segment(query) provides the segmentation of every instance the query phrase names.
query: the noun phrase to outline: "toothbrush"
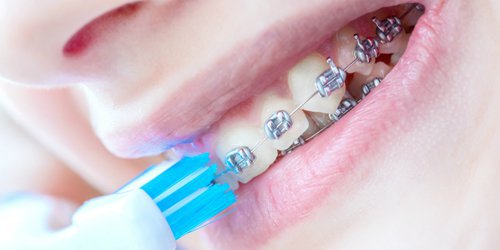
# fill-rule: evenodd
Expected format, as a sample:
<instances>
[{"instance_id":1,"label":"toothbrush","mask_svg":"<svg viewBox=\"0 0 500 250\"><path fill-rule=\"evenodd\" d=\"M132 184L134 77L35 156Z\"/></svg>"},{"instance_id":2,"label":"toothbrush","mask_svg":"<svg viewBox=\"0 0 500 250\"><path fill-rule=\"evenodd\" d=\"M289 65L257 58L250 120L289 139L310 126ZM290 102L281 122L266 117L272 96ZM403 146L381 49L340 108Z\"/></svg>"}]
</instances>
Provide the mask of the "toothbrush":
<instances>
[{"instance_id":1,"label":"toothbrush","mask_svg":"<svg viewBox=\"0 0 500 250\"><path fill-rule=\"evenodd\" d=\"M186 157L145 184L141 188L151 197L158 207L169 224L176 239L178 239L212 218L233 204L236 200L236 196L230 189L228 184L218 184L214 182L216 177L217 165L208 166L209 160L209 154L207 153L193 157Z\"/></svg>"},{"instance_id":2,"label":"toothbrush","mask_svg":"<svg viewBox=\"0 0 500 250\"><path fill-rule=\"evenodd\" d=\"M217 165L209 165L209 154L203 154L193 157L186 157L170 167L161 164L150 168L132 180L113 194L92 199L84 203L73 215L71 225L57 231L39 236L22 243L21 249L148 249L156 250L175 249L177 239L207 224L216 216L236 202L236 196L230 189L228 184L215 183Z\"/></svg>"}]
</instances>

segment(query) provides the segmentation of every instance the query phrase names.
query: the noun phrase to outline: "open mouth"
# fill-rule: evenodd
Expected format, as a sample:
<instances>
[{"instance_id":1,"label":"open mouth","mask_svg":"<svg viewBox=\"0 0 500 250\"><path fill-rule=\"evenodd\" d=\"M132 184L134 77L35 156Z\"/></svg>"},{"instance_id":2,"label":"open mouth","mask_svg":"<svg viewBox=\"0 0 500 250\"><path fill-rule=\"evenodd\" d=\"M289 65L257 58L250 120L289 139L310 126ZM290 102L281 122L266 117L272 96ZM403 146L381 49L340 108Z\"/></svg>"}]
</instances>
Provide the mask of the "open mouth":
<instances>
[{"instance_id":1,"label":"open mouth","mask_svg":"<svg viewBox=\"0 0 500 250\"><path fill-rule=\"evenodd\" d=\"M428 19L436 16L436 10L424 8L421 4L406 3L391 7L369 6L368 9L377 9L349 22L332 36L300 59L295 65L291 65L286 76L277 77L275 82L247 98L240 104L232 108L205 133L198 138L195 143L197 150L212 152L229 173L220 179L224 182L230 182L240 198L235 212L209 229L213 242L224 241L224 247L252 248L262 243L312 210L320 203L324 196L331 193L356 166L357 155L372 149L381 134L390 129L391 124L403 119L419 106L414 97L425 84L426 74L433 67L432 54L438 48L431 45L435 35ZM193 153L193 148L180 145L174 149L185 153Z\"/></svg>"},{"instance_id":2,"label":"open mouth","mask_svg":"<svg viewBox=\"0 0 500 250\"><path fill-rule=\"evenodd\" d=\"M276 84L270 86L257 96L235 108L212 128L209 139L201 139L206 150L214 151L221 161L231 173L233 179L245 184L265 171L279 158L287 155L317 137L350 112L378 86L398 62L405 51L411 32L424 9L422 4L407 4L401 6L383 9L360 17L338 31L333 38L328 40L315 51L305 57L289 70L286 78L279 79ZM369 36L366 26L374 26L375 36ZM356 32L356 26L363 30L364 36ZM329 53L333 57L326 57ZM381 20L378 16L384 16ZM371 15L370 19L365 18Z\"/></svg>"},{"instance_id":3,"label":"open mouth","mask_svg":"<svg viewBox=\"0 0 500 250\"><path fill-rule=\"evenodd\" d=\"M213 31L223 26L229 35L235 33L234 40L216 32L210 35L212 46L193 47L189 53L179 56L184 45L168 39L162 40L170 50L162 51L161 58L180 58L174 63L161 65L151 71L175 76L140 87L150 90L143 98L115 98L112 112L96 111L99 121L104 121L96 131L111 151L119 155L130 157L158 154L174 146L174 150L187 154L210 151L215 161L231 170L220 179L238 189L237 212L231 214L208 229L212 240L232 249L251 248L266 241L316 208L327 194L331 194L356 168L360 154L374 149L383 134L390 130L392 125L404 120L420 109L419 95L430 88L430 73L437 63L433 55L443 50L436 33L442 21L439 14L441 3L418 5L396 1L315 1L306 9L292 9L274 14L265 8L256 10L247 5L249 12L265 13L260 17L271 19L246 29L240 29L236 23L225 28L223 19ZM105 55L112 54L110 49L96 39L96 49L69 58L73 60L91 60L91 55L104 50ZM211 27L201 30L176 30L175 36L195 40ZM133 107L134 99L147 99L152 108L138 112ZM138 49L140 53L156 55L157 51L149 51L147 46ZM131 33L120 31L120 42L126 43L130 40L122 37ZM145 18L148 28L158 24ZM142 119L129 119L131 113L139 115ZM112 37L114 30L107 30L106 37ZM168 32L155 32L166 37L172 34ZM141 11L136 11L137 20L141 20ZM94 73L107 67L95 67ZM147 68L138 61L137 67ZM222 43L237 40L227 46ZM124 46L133 51L134 46ZM117 54L127 54L120 49ZM139 91L131 88L131 94ZM156 41L148 36L147 41ZM120 69L120 65L109 65ZM182 143L195 141L189 145ZM121 89L127 89L126 83Z\"/></svg>"}]
</instances>

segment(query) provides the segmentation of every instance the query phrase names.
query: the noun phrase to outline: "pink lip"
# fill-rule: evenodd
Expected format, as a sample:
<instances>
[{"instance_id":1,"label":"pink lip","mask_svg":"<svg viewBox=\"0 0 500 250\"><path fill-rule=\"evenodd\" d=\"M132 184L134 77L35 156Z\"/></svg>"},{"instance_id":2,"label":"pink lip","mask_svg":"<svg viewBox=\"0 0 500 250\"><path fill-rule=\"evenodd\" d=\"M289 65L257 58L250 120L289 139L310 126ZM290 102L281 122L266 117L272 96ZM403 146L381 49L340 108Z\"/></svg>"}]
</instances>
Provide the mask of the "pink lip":
<instances>
[{"instance_id":1,"label":"pink lip","mask_svg":"<svg viewBox=\"0 0 500 250\"><path fill-rule=\"evenodd\" d=\"M420 20L412 35L406 52L397 65L374 92L338 123L314 140L277 162L266 172L238 190L239 200L236 205L237 211L207 229L211 240L217 244L216 249L254 249L310 213L321 203L325 196L330 195L342 185L343 180L356 169L361 152L376 151L378 143L382 143L381 136L397 124L399 128L408 128L411 124L401 122L409 119L416 112L421 112L430 101L424 98L432 87L431 75L426 73L439 66L433 55L444 52L443 46L438 37L438 33L443 31L440 4L428 3L425 15ZM362 169L363 176L368 176L371 169Z\"/></svg>"},{"instance_id":2,"label":"pink lip","mask_svg":"<svg viewBox=\"0 0 500 250\"><path fill-rule=\"evenodd\" d=\"M157 107L157 110L143 119L136 121L129 126L114 129L100 135L101 139L114 154L125 157L136 157L159 154L168 148L183 142L187 142L205 132L229 110L262 91L280 76L284 75L291 66L333 35L335 31L358 15L389 5L397 4L398 0L389 0L389 4L385 0L367 1L358 0L342 3L325 1L320 4L314 4L314 9L306 11L295 10L280 22L273 23L247 38L233 43L223 50L225 54L220 55L208 64L199 65L195 62L184 67L182 72L190 72L191 74L177 76L173 71L171 79L164 79L164 86L182 81L183 87ZM114 117L126 117L130 115L124 109L117 109L108 115L112 121Z\"/></svg>"}]
</instances>

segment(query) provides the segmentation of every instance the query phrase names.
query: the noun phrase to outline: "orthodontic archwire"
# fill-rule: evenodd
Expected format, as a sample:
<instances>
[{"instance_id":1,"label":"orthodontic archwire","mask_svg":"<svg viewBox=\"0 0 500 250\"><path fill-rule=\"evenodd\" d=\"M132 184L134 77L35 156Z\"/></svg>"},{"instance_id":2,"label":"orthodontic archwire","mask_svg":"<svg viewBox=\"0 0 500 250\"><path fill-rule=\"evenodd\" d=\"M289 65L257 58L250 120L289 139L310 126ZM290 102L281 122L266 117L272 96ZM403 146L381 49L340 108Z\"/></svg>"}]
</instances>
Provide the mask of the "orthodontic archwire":
<instances>
[{"instance_id":1,"label":"orthodontic archwire","mask_svg":"<svg viewBox=\"0 0 500 250\"><path fill-rule=\"evenodd\" d=\"M322 98L330 96L335 90L339 89L345 85L347 74L347 70L357 63L369 63L380 55L380 45L390 43L403 31L402 20L410 13L414 10L422 12L426 9L424 6L417 3L410 6L404 13L399 16L392 16L381 20L375 17L372 20L376 27L375 37L367 37L363 39L357 34L352 35L356 42L354 49L354 57L353 61L343 68L338 68L329 56L326 61L330 68L326 70L317 77L315 83L317 90L313 93L304 101L289 113L284 110L279 110L274 113L265 121L264 128L266 136L251 148L244 146L237 147L226 154L224 165L227 167L226 171L231 171L237 174L252 166L256 159L254 152L268 140L277 140L292 127L293 123L292 116L301 108L318 95ZM314 138L333 124L338 121L351 110L376 87L381 83L382 78L377 77L362 86L361 100L356 101L347 93L341 101L336 111L329 115L330 122L309 137L305 138L301 136L295 140L289 148L279 152L279 156L283 156L291 152Z\"/></svg>"}]
</instances>

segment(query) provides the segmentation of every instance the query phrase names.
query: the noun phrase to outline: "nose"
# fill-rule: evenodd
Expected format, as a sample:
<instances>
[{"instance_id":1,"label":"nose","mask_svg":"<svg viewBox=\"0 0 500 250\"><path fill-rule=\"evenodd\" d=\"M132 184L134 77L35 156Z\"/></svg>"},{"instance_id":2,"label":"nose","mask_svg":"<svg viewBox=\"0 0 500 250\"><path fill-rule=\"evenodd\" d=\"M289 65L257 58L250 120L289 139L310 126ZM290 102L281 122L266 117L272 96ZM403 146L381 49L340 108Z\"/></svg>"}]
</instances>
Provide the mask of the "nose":
<instances>
[{"instance_id":1,"label":"nose","mask_svg":"<svg viewBox=\"0 0 500 250\"><path fill-rule=\"evenodd\" d=\"M118 7L137 1L125 0L74 0L70 1L64 0L0 0L0 76L9 81L28 84L37 84L67 82L64 69L65 65L63 49L67 41L82 27L96 18Z\"/></svg>"}]
</instances>

